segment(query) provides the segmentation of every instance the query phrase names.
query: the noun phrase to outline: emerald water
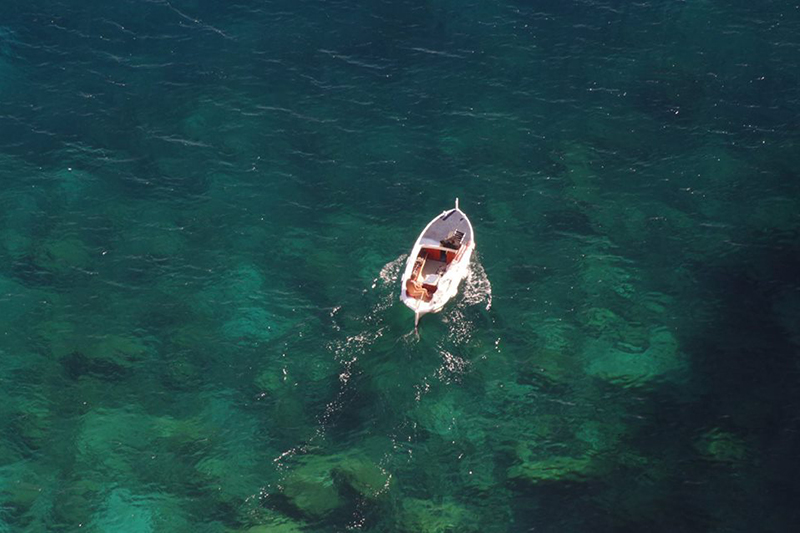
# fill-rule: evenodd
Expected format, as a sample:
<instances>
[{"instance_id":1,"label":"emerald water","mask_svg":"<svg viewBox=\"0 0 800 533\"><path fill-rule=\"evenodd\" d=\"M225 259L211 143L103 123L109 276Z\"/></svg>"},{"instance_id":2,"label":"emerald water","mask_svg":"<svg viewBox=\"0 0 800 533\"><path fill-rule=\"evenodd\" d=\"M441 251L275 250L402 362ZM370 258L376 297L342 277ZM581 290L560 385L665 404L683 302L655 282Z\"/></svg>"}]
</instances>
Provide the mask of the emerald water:
<instances>
[{"instance_id":1,"label":"emerald water","mask_svg":"<svg viewBox=\"0 0 800 533\"><path fill-rule=\"evenodd\" d=\"M787 532L800 523L800 179L800 8L792 1L627 2L618 0L456 1L61 1L29 0L0 6L0 531L279 533L358 531L422 533L471 532ZM457 197L474 225L477 248L469 278L441 314L424 316L415 335L412 313L399 302L399 275L418 232Z\"/></svg>"}]
</instances>

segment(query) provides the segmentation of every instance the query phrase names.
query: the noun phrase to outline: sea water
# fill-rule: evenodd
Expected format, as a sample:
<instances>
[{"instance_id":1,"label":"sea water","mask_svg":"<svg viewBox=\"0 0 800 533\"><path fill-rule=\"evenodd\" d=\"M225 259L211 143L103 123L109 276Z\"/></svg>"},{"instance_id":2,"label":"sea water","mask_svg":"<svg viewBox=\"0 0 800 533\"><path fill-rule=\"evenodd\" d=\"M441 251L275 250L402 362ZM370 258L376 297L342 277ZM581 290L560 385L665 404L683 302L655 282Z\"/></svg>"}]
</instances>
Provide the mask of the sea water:
<instances>
[{"instance_id":1,"label":"sea water","mask_svg":"<svg viewBox=\"0 0 800 533\"><path fill-rule=\"evenodd\" d=\"M143 0L65 2L5 1L0 14L0 531L201 532L710 532L794 531L800 518L800 386L800 12L795 2L693 1L689 2L401 0L379 2ZM424 316L415 334L412 315L399 301L399 275L418 232L457 197L474 224L477 248L469 278L440 314Z\"/></svg>"}]
</instances>

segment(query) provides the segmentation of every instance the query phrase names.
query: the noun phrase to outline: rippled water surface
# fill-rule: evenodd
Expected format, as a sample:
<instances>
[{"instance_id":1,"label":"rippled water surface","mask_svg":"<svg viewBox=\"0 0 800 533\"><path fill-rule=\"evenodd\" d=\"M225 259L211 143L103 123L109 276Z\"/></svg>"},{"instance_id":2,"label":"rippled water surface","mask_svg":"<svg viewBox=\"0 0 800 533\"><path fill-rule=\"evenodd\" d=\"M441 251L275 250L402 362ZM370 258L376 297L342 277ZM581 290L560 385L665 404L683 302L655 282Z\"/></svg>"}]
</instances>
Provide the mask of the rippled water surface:
<instances>
[{"instance_id":1,"label":"rippled water surface","mask_svg":"<svg viewBox=\"0 0 800 533\"><path fill-rule=\"evenodd\" d=\"M114 0L72 1L5 1L0 14L0 531L207 532L710 532L793 531L800 521L800 180L800 13L796 2L692 1L302 1ZM469 279L441 314L424 317L415 335L412 314L399 301L399 275L418 231L457 197L474 224L477 246Z\"/></svg>"}]
</instances>

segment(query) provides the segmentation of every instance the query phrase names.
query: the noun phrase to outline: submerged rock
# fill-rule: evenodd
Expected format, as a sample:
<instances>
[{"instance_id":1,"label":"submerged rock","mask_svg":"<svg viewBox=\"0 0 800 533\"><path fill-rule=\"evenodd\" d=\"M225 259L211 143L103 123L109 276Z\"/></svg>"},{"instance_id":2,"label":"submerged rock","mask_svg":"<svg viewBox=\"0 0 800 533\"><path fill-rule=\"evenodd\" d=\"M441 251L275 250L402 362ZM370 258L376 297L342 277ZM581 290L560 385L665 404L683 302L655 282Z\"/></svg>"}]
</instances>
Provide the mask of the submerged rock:
<instances>
[{"instance_id":1,"label":"submerged rock","mask_svg":"<svg viewBox=\"0 0 800 533\"><path fill-rule=\"evenodd\" d=\"M327 456L311 455L302 457L302 463L290 473L282 484L284 494L294 507L310 518L318 518L346 504L348 496L356 495L369 501L374 501L389 490L391 475L366 457L355 455L335 455Z\"/></svg>"},{"instance_id":2,"label":"submerged rock","mask_svg":"<svg viewBox=\"0 0 800 533\"><path fill-rule=\"evenodd\" d=\"M406 533L447 533L480 531L474 515L464 506L450 498L446 498L440 503L414 498L405 498L400 516L400 530Z\"/></svg>"},{"instance_id":3,"label":"submerged rock","mask_svg":"<svg viewBox=\"0 0 800 533\"><path fill-rule=\"evenodd\" d=\"M519 383L515 381L492 380L486 383L485 387L486 393L486 399L485 408L489 414L496 416L520 416L529 417L532 411L536 390L533 386Z\"/></svg>"},{"instance_id":4,"label":"submerged rock","mask_svg":"<svg viewBox=\"0 0 800 533\"><path fill-rule=\"evenodd\" d=\"M139 450L147 450L151 438L152 425L149 417L120 409L95 409L82 416L79 433L75 442L79 467L104 478L110 475L132 476L132 466L139 457Z\"/></svg>"},{"instance_id":5,"label":"submerged rock","mask_svg":"<svg viewBox=\"0 0 800 533\"><path fill-rule=\"evenodd\" d=\"M238 514L239 520L242 526L236 529L226 529L227 533L300 533L306 530L307 524L298 518L289 517L262 504L265 497L263 492L256 495L252 495L239 505Z\"/></svg>"},{"instance_id":6,"label":"submerged rock","mask_svg":"<svg viewBox=\"0 0 800 533\"><path fill-rule=\"evenodd\" d=\"M68 203L78 203L85 199L87 195L87 189L96 184L103 183L91 174L85 171L74 168L63 168L54 172L52 176L52 180L56 185L55 189L60 199Z\"/></svg>"},{"instance_id":7,"label":"submerged rock","mask_svg":"<svg viewBox=\"0 0 800 533\"><path fill-rule=\"evenodd\" d=\"M578 457L559 456L535 461L528 461L510 468L508 472L508 478L512 480L519 480L534 484L557 481L579 481L598 474L591 458L586 456Z\"/></svg>"},{"instance_id":8,"label":"submerged rock","mask_svg":"<svg viewBox=\"0 0 800 533\"><path fill-rule=\"evenodd\" d=\"M341 506L343 502L331 473L332 466L329 459L312 456L290 473L283 484L283 493L294 506L305 515L314 518L319 518Z\"/></svg>"},{"instance_id":9,"label":"submerged rock","mask_svg":"<svg viewBox=\"0 0 800 533\"><path fill-rule=\"evenodd\" d=\"M571 323L559 318L552 318L538 319L536 316L528 318L530 323L535 324L534 329L537 339L537 344L544 350L567 353L571 351L575 345L577 336L579 337L577 330Z\"/></svg>"},{"instance_id":10,"label":"submerged rock","mask_svg":"<svg viewBox=\"0 0 800 533\"><path fill-rule=\"evenodd\" d=\"M389 490L391 475L379 466L368 459L355 457L348 457L332 470L333 477L339 483L345 485L363 497L369 500L376 499Z\"/></svg>"},{"instance_id":11,"label":"submerged rock","mask_svg":"<svg viewBox=\"0 0 800 533\"><path fill-rule=\"evenodd\" d=\"M107 487L102 493L104 497L103 503L94 514L89 524L89 530L104 531L121 531L134 533L145 533L163 531L185 531L191 529L189 522L177 498L163 493L144 493L138 494L123 488L115 488L109 492Z\"/></svg>"},{"instance_id":12,"label":"submerged rock","mask_svg":"<svg viewBox=\"0 0 800 533\"><path fill-rule=\"evenodd\" d=\"M594 307L585 312L586 318L585 325L590 332L603 339L626 351L638 352L647 348L649 343L649 333L643 324L628 321L609 309Z\"/></svg>"},{"instance_id":13,"label":"submerged rock","mask_svg":"<svg viewBox=\"0 0 800 533\"><path fill-rule=\"evenodd\" d=\"M718 428L713 428L705 433L696 440L694 444L699 453L709 460L721 463L737 463L746 459L748 452L747 446L743 438L730 432L722 430Z\"/></svg>"},{"instance_id":14,"label":"submerged rock","mask_svg":"<svg viewBox=\"0 0 800 533\"><path fill-rule=\"evenodd\" d=\"M52 427L52 415L46 405L38 401L23 401L20 406L21 410L14 420L14 429L19 436L28 447L35 450L40 448L46 444Z\"/></svg>"},{"instance_id":15,"label":"submerged rock","mask_svg":"<svg viewBox=\"0 0 800 533\"><path fill-rule=\"evenodd\" d=\"M225 323L222 328L223 333L229 338L240 344L247 345L258 345L259 343L268 341L274 337L276 333L282 330L276 317L259 307L246 307L238 310L233 318Z\"/></svg>"},{"instance_id":16,"label":"submerged rock","mask_svg":"<svg viewBox=\"0 0 800 533\"><path fill-rule=\"evenodd\" d=\"M265 287L265 278L261 270L247 262L232 265L230 270L218 276L215 281L191 296L193 310L203 317L208 319L215 324L222 324L221 331L225 338L242 346L257 346L286 333L293 323L289 318L279 313L277 306L273 304Z\"/></svg>"},{"instance_id":17,"label":"submerged rock","mask_svg":"<svg viewBox=\"0 0 800 533\"><path fill-rule=\"evenodd\" d=\"M47 296L43 292L29 289L13 280L0 275L0 327L6 328L10 327L12 322L23 317L27 313L34 310L41 304L41 300Z\"/></svg>"},{"instance_id":18,"label":"submerged rock","mask_svg":"<svg viewBox=\"0 0 800 533\"><path fill-rule=\"evenodd\" d=\"M92 256L86 245L80 240L73 237L62 239L51 239L44 242L36 251L34 255L34 263L38 268L58 274L66 273L72 270L85 270L91 267L92 261Z\"/></svg>"},{"instance_id":19,"label":"submerged rock","mask_svg":"<svg viewBox=\"0 0 800 533\"><path fill-rule=\"evenodd\" d=\"M3 515L22 515L28 513L34 508L45 492L44 486L30 468L24 466L24 461L11 465L4 465L3 470L4 481L0 493L0 500L3 510ZM0 532L13 531L10 529L3 529L0 521Z\"/></svg>"},{"instance_id":20,"label":"submerged rock","mask_svg":"<svg viewBox=\"0 0 800 533\"><path fill-rule=\"evenodd\" d=\"M10 255L12 258L18 259L26 255L30 250L32 241L31 241L30 237L13 229L5 228L0 233L0 248Z\"/></svg>"},{"instance_id":21,"label":"submerged rock","mask_svg":"<svg viewBox=\"0 0 800 533\"><path fill-rule=\"evenodd\" d=\"M603 205L599 200L601 191L599 175L595 168L595 161L596 157L591 146L573 142L566 142L556 154L556 161L563 166L562 176L569 185L565 195L568 199L591 205Z\"/></svg>"},{"instance_id":22,"label":"submerged rock","mask_svg":"<svg viewBox=\"0 0 800 533\"><path fill-rule=\"evenodd\" d=\"M86 523L91 520L93 512L101 500L103 492L107 487L99 478L101 476L91 476L98 479L90 479L85 475L73 481L65 483L59 486L54 501L53 515L56 522L74 524Z\"/></svg>"},{"instance_id":23,"label":"submerged rock","mask_svg":"<svg viewBox=\"0 0 800 533\"><path fill-rule=\"evenodd\" d=\"M148 506L146 500L131 493L125 489L114 489L105 499L101 508L95 515L89 525L100 531L123 530L139 533L147 533L155 531L155 526L153 512Z\"/></svg>"},{"instance_id":24,"label":"submerged rock","mask_svg":"<svg viewBox=\"0 0 800 533\"><path fill-rule=\"evenodd\" d=\"M264 294L265 277L261 269L248 262L237 263L218 277L214 283L195 294L194 302L201 312L208 313L214 315L220 311L220 306L228 307L233 306L237 308L251 306L254 300L261 298Z\"/></svg>"},{"instance_id":25,"label":"submerged rock","mask_svg":"<svg viewBox=\"0 0 800 533\"><path fill-rule=\"evenodd\" d=\"M228 453L214 454L213 448L204 454L204 458L195 465L195 472L200 475L196 478L220 506L233 509L239 507L252 495L253 487L258 486L259 480L253 469L253 463L250 458L246 458L242 461L237 456Z\"/></svg>"},{"instance_id":26,"label":"submerged rock","mask_svg":"<svg viewBox=\"0 0 800 533\"><path fill-rule=\"evenodd\" d=\"M195 453L208 447L211 439L209 430L196 418L175 418L168 416L162 416L154 419L152 432L154 436L163 439L162 443L166 449L176 453Z\"/></svg>"},{"instance_id":27,"label":"submerged rock","mask_svg":"<svg viewBox=\"0 0 800 533\"><path fill-rule=\"evenodd\" d=\"M244 533L302 533L306 531L302 525L295 522L285 517L277 518L267 523L254 526L242 531Z\"/></svg>"},{"instance_id":28,"label":"submerged rock","mask_svg":"<svg viewBox=\"0 0 800 533\"><path fill-rule=\"evenodd\" d=\"M178 355L166 362L164 371L161 376L164 384L167 388L178 390L196 390L201 382L203 375L200 369L194 364L192 359L185 355Z\"/></svg>"},{"instance_id":29,"label":"submerged rock","mask_svg":"<svg viewBox=\"0 0 800 533\"><path fill-rule=\"evenodd\" d=\"M793 231L796 232L800 227L800 217L798 217L797 205L797 201L791 197L777 196L775 197L768 197L757 200L750 210L749 208L746 213L748 226L758 231L767 231L784 232L788 234Z\"/></svg>"},{"instance_id":30,"label":"submerged rock","mask_svg":"<svg viewBox=\"0 0 800 533\"><path fill-rule=\"evenodd\" d=\"M590 250L583 263L583 268L581 284L588 294L596 301L605 301L611 299L631 300L636 294L635 285L638 277L635 269L629 267L623 258L605 253L601 250Z\"/></svg>"},{"instance_id":31,"label":"submerged rock","mask_svg":"<svg viewBox=\"0 0 800 533\"><path fill-rule=\"evenodd\" d=\"M574 455L553 455L549 447L536 447L527 442L519 442L514 449L516 463L507 470L507 478L512 481L536 485L542 483L572 481L570 482L584 481L608 472L612 464L604 459L602 453L614 446L619 438L615 428L593 421L586 423L579 428L572 446L586 453L578 452ZM563 443L563 437L558 440Z\"/></svg>"},{"instance_id":32,"label":"submerged rock","mask_svg":"<svg viewBox=\"0 0 800 533\"><path fill-rule=\"evenodd\" d=\"M263 370L257 375L254 381L256 386L259 390L273 394L285 389L288 388L287 377L282 368L274 368L270 367Z\"/></svg>"},{"instance_id":33,"label":"submerged rock","mask_svg":"<svg viewBox=\"0 0 800 533\"><path fill-rule=\"evenodd\" d=\"M618 421L610 422L603 422L595 420L590 420L581 425L574 436L587 447L590 453L597 453L610 451L616 448L623 435L627 434L627 426L623 423Z\"/></svg>"},{"instance_id":34,"label":"submerged rock","mask_svg":"<svg viewBox=\"0 0 800 533\"><path fill-rule=\"evenodd\" d=\"M647 350L639 351L628 351L604 338L587 341L584 351L584 356L587 362L586 372L590 375L612 382L621 382L627 385L643 385L652 380L666 377L675 378L685 369L687 363L684 356L679 352L677 340L671 332L663 328L650 331Z\"/></svg>"},{"instance_id":35,"label":"submerged rock","mask_svg":"<svg viewBox=\"0 0 800 533\"><path fill-rule=\"evenodd\" d=\"M445 395L439 399L423 404L418 404L412 413L412 415L423 428L432 434L443 438L450 439L458 433L458 422L464 419L463 408L463 404L459 402L454 393Z\"/></svg>"},{"instance_id":36,"label":"submerged rock","mask_svg":"<svg viewBox=\"0 0 800 533\"><path fill-rule=\"evenodd\" d=\"M53 350L64 350L69 353L55 353L60 357L68 375L74 379L86 374L94 374L106 377L123 377L134 368L136 364L145 359L149 351L148 346L140 339L136 337L120 335L105 335L93 341L81 341L77 337L53 346Z\"/></svg>"}]
</instances>

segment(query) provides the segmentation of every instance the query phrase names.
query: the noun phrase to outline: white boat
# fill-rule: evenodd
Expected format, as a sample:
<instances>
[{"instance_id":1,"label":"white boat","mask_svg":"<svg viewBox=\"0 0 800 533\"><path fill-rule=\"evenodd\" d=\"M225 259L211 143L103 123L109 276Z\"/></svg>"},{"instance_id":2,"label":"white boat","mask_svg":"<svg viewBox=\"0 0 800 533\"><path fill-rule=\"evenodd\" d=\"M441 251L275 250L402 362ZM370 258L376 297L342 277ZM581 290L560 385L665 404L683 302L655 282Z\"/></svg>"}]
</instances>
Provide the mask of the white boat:
<instances>
[{"instance_id":1,"label":"white boat","mask_svg":"<svg viewBox=\"0 0 800 533\"><path fill-rule=\"evenodd\" d=\"M458 291L458 285L468 272L469 264L475 245L471 223L467 217L459 208L458 199L455 199L455 209L446 210L432 220L421 233L410 253L402 279L401 301L415 313L415 328L421 315L438 312Z\"/></svg>"}]
</instances>

